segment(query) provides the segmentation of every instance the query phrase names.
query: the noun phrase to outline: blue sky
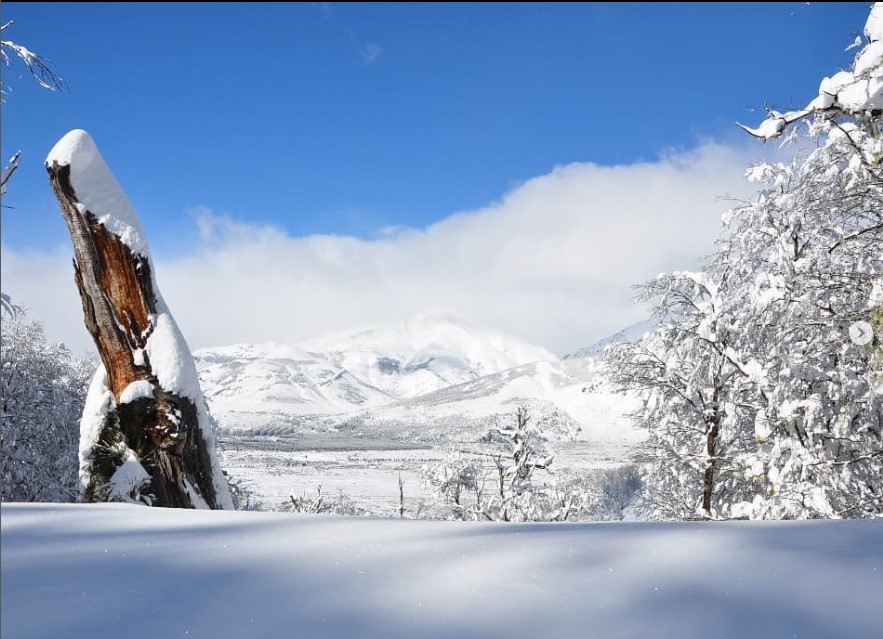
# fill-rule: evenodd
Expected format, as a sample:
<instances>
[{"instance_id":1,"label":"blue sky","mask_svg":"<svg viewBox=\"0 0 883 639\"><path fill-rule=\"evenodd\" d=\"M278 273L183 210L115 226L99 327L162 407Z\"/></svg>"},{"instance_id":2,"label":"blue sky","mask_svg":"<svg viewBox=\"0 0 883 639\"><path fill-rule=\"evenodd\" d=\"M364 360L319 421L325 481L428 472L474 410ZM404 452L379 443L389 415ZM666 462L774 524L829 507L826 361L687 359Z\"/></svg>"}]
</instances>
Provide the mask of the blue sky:
<instances>
[{"instance_id":1,"label":"blue sky","mask_svg":"<svg viewBox=\"0 0 883 639\"><path fill-rule=\"evenodd\" d=\"M243 4L3 3L3 20L15 20L6 37L26 44L51 59L71 90L55 96L7 73L13 90L2 111L2 157L22 148L25 161L7 201L17 209L3 216L4 242L16 246L65 240L61 222L42 228L43 214L57 215L40 164L55 140L72 127L89 129L142 215L154 221L151 239L155 249L174 249L188 208L201 204L243 220L272 221L297 235L328 232L368 236L389 225L419 226L494 201L519 182L577 160L611 165L655 158L664 148L693 146L701 137L734 137L734 120L757 121L761 116L745 109L767 103L801 104L811 97L821 69L850 61L843 47L862 26L868 4L491 4ZM38 214L42 233L29 233Z\"/></svg>"},{"instance_id":2,"label":"blue sky","mask_svg":"<svg viewBox=\"0 0 883 639\"><path fill-rule=\"evenodd\" d=\"M388 237L391 226L425 229L458 213L496 206L525 183L570 163L628 167L694 151L713 141L732 149L760 149L733 127L736 120L756 125L764 116L750 107L803 105L816 94L819 80L852 61L844 49L864 27L868 3L546 4L31 3L3 2L3 21L15 20L3 37L25 44L50 59L71 90L53 95L12 72L4 75L13 89L2 109L2 156L23 150L22 166L11 183L2 220L4 252L49 256L70 246L41 164L48 150L70 128L88 129L142 217L155 255L171 262L185 260L206 247L198 229L221 228L224 242L269 225L289 241L327 233L356 242ZM751 153L740 152L732 167L744 166ZM4 291L17 284L4 276Z\"/></svg>"}]
</instances>

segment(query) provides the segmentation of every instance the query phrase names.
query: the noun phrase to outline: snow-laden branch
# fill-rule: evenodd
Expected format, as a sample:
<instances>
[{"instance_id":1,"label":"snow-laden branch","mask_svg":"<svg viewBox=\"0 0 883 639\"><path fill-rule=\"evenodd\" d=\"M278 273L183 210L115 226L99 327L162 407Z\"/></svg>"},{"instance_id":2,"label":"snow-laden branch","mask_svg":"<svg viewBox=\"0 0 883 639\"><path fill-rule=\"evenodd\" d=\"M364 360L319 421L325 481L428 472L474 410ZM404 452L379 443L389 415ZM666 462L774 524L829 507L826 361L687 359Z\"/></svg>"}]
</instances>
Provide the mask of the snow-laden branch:
<instances>
[{"instance_id":1,"label":"snow-laden branch","mask_svg":"<svg viewBox=\"0 0 883 639\"><path fill-rule=\"evenodd\" d=\"M24 63L33 78L42 88L53 91L58 90L67 90L66 81L54 72L49 61L26 47L10 40L0 40L0 57L4 66L11 68L15 59L19 60ZM9 91L7 83L3 80L1 92L5 96ZM0 26L0 32L4 31L13 24L12 20Z\"/></svg>"},{"instance_id":2,"label":"snow-laden branch","mask_svg":"<svg viewBox=\"0 0 883 639\"><path fill-rule=\"evenodd\" d=\"M867 44L857 53L851 70L839 72L830 77L825 77L820 84L818 94L805 108L784 113L770 110L767 118L758 127L753 128L737 122L738 126L755 137L764 140L777 138L785 132L789 125L812 114L831 119L844 115L859 117L880 113L883 108L883 3L879 2L873 5L864 29Z\"/></svg>"},{"instance_id":3,"label":"snow-laden branch","mask_svg":"<svg viewBox=\"0 0 883 639\"><path fill-rule=\"evenodd\" d=\"M0 175L0 195L6 194L6 185L8 181L19 166L19 161L21 152L17 151L10 159Z\"/></svg>"}]
</instances>

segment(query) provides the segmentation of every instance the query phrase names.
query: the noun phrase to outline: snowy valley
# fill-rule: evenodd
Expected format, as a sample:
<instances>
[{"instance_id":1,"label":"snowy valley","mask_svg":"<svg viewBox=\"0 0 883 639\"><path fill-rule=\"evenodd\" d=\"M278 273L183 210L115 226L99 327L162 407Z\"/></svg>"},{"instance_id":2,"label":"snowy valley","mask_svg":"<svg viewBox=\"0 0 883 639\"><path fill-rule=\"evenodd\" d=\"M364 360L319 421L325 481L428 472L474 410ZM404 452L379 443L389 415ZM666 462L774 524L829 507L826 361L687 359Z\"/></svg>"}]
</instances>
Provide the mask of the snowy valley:
<instances>
[{"instance_id":1,"label":"snowy valley","mask_svg":"<svg viewBox=\"0 0 883 639\"><path fill-rule=\"evenodd\" d=\"M278 504L293 494L342 493L373 513L390 514L399 504L398 476L403 474L408 500L432 500L433 495L420 478L421 469L457 454L484 454L495 449L487 444L489 430L508 426L520 406L529 410L532 431L556 454L555 471L625 465L643 434L632 428L625 415L635 404L606 388L597 378L598 354L606 344L641 336L637 330L607 338L602 344L584 349L593 355L560 357L517 338L482 328L452 314L431 313L397 325L370 328L292 345L271 344L239 345L195 352L202 388L219 428L224 466L231 476L244 479L267 505Z\"/></svg>"}]
</instances>

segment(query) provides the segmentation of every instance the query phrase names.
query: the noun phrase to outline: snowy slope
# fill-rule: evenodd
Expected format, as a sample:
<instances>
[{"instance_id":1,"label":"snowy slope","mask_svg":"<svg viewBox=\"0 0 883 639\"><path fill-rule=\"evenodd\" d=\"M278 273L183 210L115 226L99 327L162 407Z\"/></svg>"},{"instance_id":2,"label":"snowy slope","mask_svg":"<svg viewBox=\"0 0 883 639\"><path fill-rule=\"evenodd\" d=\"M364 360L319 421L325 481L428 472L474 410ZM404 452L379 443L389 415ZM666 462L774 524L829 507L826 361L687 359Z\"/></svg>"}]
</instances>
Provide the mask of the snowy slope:
<instances>
[{"instance_id":1,"label":"snowy slope","mask_svg":"<svg viewBox=\"0 0 883 639\"><path fill-rule=\"evenodd\" d=\"M438 407L478 399L483 400L491 396L499 402L521 398L543 397L559 386L571 382L558 361L544 361L521 365L465 382L445 387L409 400L403 400L400 405L410 407L417 406Z\"/></svg>"},{"instance_id":2,"label":"snowy slope","mask_svg":"<svg viewBox=\"0 0 883 639\"><path fill-rule=\"evenodd\" d=\"M207 398L219 418L232 413L253 413L326 414L342 412L365 406L375 406L390 403L396 398L364 381L334 363L322 353L312 353L296 346L275 344L240 345L197 351L195 356Z\"/></svg>"},{"instance_id":3,"label":"snowy slope","mask_svg":"<svg viewBox=\"0 0 883 639\"><path fill-rule=\"evenodd\" d=\"M591 345L565 355L562 359L576 359L594 357L602 353L607 346L628 342L636 342L640 340L646 332L652 329L655 325L654 319L648 319L631 325L613 334L598 341Z\"/></svg>"},{"instance_id":4,"label":"snowy slope","mask_svg":"<svg viewBox=\"0 0 883 639\"><path fill-rule=\"evenodd\" d=\"M263 513L182 511L113 504L92 505L2 504L2 636L19 639L107 638L148 639L175 637L218 639L230 637L361 639L608 637L671 639L769 637L862 638L879 637L883 603L883 521L814 521L702 523L507 524L368 519Z\"/></svg>"},{"instance_id":5,"label":"snowy slope","mask_svg":"<svg viewBox=\"0 0 883 639\"><path fill-rule=\"evenodd\" d=\"M637 407L634 400L614 393L602 385L597 378L598 363L594 360L586 359L573 362L549 361L523 365L391 405L374 411L377 420L417 424L436 424L445 429L459 421L469 420L459 434L466 437L478 430L484 432L491 426L508 423L519 406L527 408L532 420L546 439L559 441L572 439L611 440L626 444L634 444L643 439L644 433L634 430L625 414Z\"/></svg>"}]
</instances>

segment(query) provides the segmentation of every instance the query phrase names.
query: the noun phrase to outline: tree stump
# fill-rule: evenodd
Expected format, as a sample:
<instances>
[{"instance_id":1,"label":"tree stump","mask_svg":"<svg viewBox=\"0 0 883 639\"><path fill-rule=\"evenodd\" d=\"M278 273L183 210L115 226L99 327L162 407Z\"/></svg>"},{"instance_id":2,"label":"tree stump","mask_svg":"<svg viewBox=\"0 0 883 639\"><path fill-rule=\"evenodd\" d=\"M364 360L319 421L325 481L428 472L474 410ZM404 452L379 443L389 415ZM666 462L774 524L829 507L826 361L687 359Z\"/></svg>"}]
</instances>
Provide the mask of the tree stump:
<instances>
[{"instance_id":1,"label":"tree stump","mask_svg":"<svg viewBox=\"0 0 883 639\"><path fill-rule=\"evenodd\" d=\"M81 297L85 324L96 345L103 364L92 383L81 424L80 479L86 501L120 500L141 501L157 506L185 508L233 508L229 490L217 459L214 435L191 353L157 288L146 239L139 219L88 133L76 129L63 136L45 160L50 182L73 240L75 281Z\"/></svg>"}]
</instances>

